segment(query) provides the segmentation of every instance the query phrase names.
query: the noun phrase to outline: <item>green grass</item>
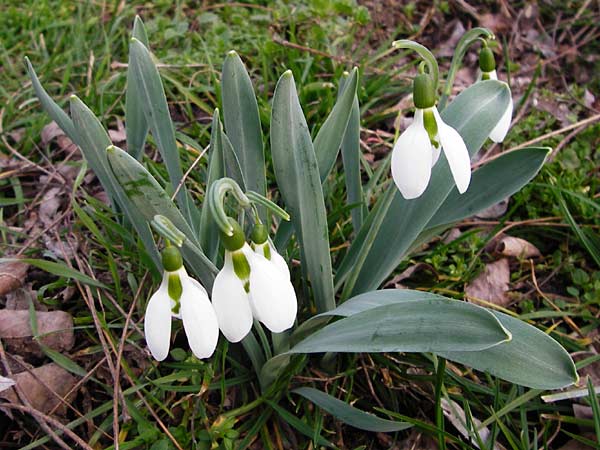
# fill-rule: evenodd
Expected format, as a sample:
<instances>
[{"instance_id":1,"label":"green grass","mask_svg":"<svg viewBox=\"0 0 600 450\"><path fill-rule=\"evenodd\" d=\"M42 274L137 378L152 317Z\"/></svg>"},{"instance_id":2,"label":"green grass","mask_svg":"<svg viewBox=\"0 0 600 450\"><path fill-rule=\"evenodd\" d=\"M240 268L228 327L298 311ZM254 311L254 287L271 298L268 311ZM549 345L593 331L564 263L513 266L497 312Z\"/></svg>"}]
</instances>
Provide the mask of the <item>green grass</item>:
<instances>
[{"instance_id":1,"label":"green grass","mask_svg":"<svg viewBox=\"0 0 600 450\"><path fill-rule=\"evenodd\" d=\"M208 143L211 111L220 104L219 73L226 51L236 49L246 63L257 91L264 133L269 127L270 101L277 78L287 67L293 71L300 88L300 99L309 123L321 123L335 101L337 80L351 65L348 58L361 66L362 84L359 92L365 129L393 132L394 106L408 90L408 82L392 76L402 63L399 55L385 55L386 42L370 53L353 52L355 36L366 19L365 12L346 1L308 1L296 7L280 2L243 7L198 7L190 2L102 3L47 1L22 2L0 7L0 99L2 152L18 161L13 151L50 171L66 156L54 143L42 148L39 134L49 120L35 99L22 60L27 54L50 93L66 109L69 95L75 93L96 113L107 128L114 128L124 109L124 89L130 27L135 15L139 13L147 24L152 50L166 67L160 69L177 130L194 141L196 150L181 150L185 168ZM68 417L69 425L94 448L113 448L113 401L124 398L126 407L118 406L119 448L171 449L175 439L182 448L243 448L258 439L263 448L280 448L283 441L291 448L315 448L322 438L345 448L387 448L407 437L408 431L388 435L389 441L342 425L294 393L269 397L303 422L312 435L269 406L259 395L259 385L241 349L222 340L214 357L204 363L190 356L180 325L169 362L154 365L145 352L143 337L125 321L139 325L147 298L158 280L148 272L149 262L139 256L136 236L95 196L95 185L85 183L74 192L65 191L72 208L70 225L59 230L63 237L71 233L85 242L72 267L110 286L105 290L89 290L63 277L38 274L35 284L39 300L49 307L67 310L74 316L78 342L68 361L57 361L73 371L95 369ZM415 262L429 263L436 273L409 280L409 284L460 298L465 284L474 278L489 259L484 247L505 222L557 217L541 226L515 225L509 232L537 244L545 257L535 262L536 278L547 279L541 294L532 289L530 263L523 260L512 273L514 283L523 282L522 298L511 310L549 332L570 351L583 351L589 342L577 335L563 316L568 315L586 336L598 326L600 275L598 264L599 203L598 123L577 134L542 171L535 181L513 197L508 210L495 227L471 227L459 240L420 251L398 269L398 273ZM451 398L467 412L467 427L474 417L486 423L493 439L508 448L523 449L550 448L599 423L574 417L570 402L546 405L535 392L447 363L443 385L436 382L435 363L426 355L345 355L331 363L312 357L288 378L293 386L311 384L363 409L414 423L419 431L436 438L442 433L449 448L473 448L447 420L443 431L436 426L441 395ZM5 255L13 255L28 238L18 232L25 226L41 171L28 172L23 162L17 175L0 178L0 216ZM342 257L352 229L343 194L341 167L335 168L325 193L335 259ZM31 449L49 439L29 415L0 423L0 440ZM550 114L532 108L514 128L503 148L514 146L560 127ZM119 348L123 349L118 387L106 362L96 366L105 356L114 362ZM154 176L165 181L166 173L153 149L145 160ZM206 161L202 161L188 182L202 198L201 180L205 179ZM28 256L54 258L38 240L25 251ZM554 147L567 135L561 134L542 143ZM74 286L75 295L63 302L63 289ZM542 85L535 87L534 95L554 95ZM365 179L377 169L364 159ZM579 105L571 111L581 119L589 113ZM414 9L406 7L405 15L415 23ZM16 142L10 133L22 129L23 135ZM76 157L70 162L78 169L82 164ZM18 439L12 434L16 429L25 433ZM580 361L580 368L595 360ZM574 87L576 97L584 94Z\"/></svg>"}]
</instances>

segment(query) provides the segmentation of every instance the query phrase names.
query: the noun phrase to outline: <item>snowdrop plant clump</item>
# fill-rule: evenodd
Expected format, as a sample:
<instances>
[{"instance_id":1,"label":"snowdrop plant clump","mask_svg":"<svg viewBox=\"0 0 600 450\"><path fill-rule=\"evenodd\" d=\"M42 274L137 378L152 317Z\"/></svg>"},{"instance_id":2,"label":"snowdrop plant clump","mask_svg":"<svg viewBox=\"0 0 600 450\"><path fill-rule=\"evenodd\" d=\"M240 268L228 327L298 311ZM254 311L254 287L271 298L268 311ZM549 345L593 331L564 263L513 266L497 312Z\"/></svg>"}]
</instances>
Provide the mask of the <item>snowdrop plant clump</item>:
<instances>
[{"instance_id":1,"label":"snowdrop plant clump","mask_svg":"<svg viewBox=\"0 0 600 450\"><path fill-rule=\"evenodd\" d=\"M127 150L113 147L104 126L78 97L71 96L69 115L46 93L28 60L28 70L41 105L78 147L123 218L122 226L135 231L146 258L159 287L148 299L143 328L150 352L159 362L169 358L172 318L180 318L192 353L198 358L210 358L217 345L219 328L229 342L242 344L264 395L276 401L287 390L291 376L312 361L299 355L326 353L334 360L339 353L374 352L427 352L442 381L446 359L533 389L557 389L574 383L579 378L569 354L549 335L512 316L422 290L380 289L412 251L457 223L517 192L536 175L550 150L544 147L529 147L499 155L471 172L470 159L492 139L502 140L513 108L508 84L496 80L488 49L482 49L482 80L452 97L454 76L469 46L494 37L488 29L468 30L458 44L441 92L438 63L431 51L413 41L396 41L395 48L415 50L424 62L413 82L415 120L399 137L386 163L391 163L393 183L361 170L359 72L356 68L341 75L337 102L321 126L308 126L291 70L282 73L273 93L268 141L270 152L265 151L261 119L251 79L240 57L233 51L226 55L221 76L221 108L214 111L207 162L190 168L185 176L163 85L142 21L137 17L130 46L125 107ZM166 168L167 182L161 183L151 174L143 157L149 132ZM331 171L336 165L345 182L347 208L330 215ZM330 230L342 228L350 244L331 258ZM336 402L330 413L361 418L364 412ZM307 387L295 392L316 402L333 400L323 393ZM272 158L273 177L266 178L267 154ZM378 192L375 199L364 193L365 178L370 176L369 192ZM287 260L299 261L299 270L290 272ZM172 244L159 252L156 237ZM411 425L397 421L392 429L401 430ZM194 190L188 190L188 176L194 179Z\"/></svg>"}]
</instances>

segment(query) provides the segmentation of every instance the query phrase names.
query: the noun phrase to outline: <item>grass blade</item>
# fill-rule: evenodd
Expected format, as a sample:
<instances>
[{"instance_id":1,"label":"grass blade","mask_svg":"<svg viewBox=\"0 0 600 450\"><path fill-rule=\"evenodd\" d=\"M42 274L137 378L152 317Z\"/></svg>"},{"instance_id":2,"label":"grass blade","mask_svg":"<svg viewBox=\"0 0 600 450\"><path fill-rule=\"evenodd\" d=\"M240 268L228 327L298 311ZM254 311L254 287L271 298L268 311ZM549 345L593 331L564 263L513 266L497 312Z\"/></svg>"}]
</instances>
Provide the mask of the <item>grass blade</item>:
<instances>
[{"instance_id":1,"label":"grass blade","mask_svg":"<svg viewBox=\"0 0 600 450\"><path fill-rule=\"evenodd\" d=\"M394 432L404 430L413 426L405 422L399 422L383 419L354 407L330 395L316 389L308 387L302 387L293 390L292 392L302 396L315 404L341 421L356 428L368 431L377 432Z\"/></svg>"}]
</instances>

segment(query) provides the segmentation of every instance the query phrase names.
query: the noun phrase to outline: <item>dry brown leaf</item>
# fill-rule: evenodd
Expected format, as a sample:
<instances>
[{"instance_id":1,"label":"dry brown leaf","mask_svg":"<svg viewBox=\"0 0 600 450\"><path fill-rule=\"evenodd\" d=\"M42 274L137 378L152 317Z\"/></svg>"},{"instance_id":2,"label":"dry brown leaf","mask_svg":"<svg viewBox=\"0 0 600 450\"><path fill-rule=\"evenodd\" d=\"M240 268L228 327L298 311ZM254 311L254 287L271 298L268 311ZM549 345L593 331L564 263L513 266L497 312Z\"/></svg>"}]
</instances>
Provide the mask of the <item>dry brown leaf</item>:
<instances>
[{"instance_id":1,"label":"dry brown leaf","mask_svg":"<svg viewBox=\"0 0 600 450\"><path fill-rule=\"evenodd\" d=\"M56 214L61 204L60 193L63 189L59 187L53 187L46 192L42 198L41 204L38 211L39 220L43 223L44 226L48 227L54 222Z\"/></svg>"},{"instance_id":2,"label":"dry brown leaf","mask_svg":"<svg viewBox=\"0 0 600 450\"><path fill-rule=\"evenodd\" d=\"M41 140L42 146L46 146L53 140L60 136L64 136L64 132L58 125L56 122L52 121L43 128L41 132Z\"/></svg>"},{"instance_id":3,"label":"dry brown leaf","mask_svg":"<svg viewBox=\"0 0 600 450\"><path fill-rule=\"evenodd\" d=\"M565 445L561 446L558 450L584 450L593 449L593 447L589 446L586 445L574 439L568 441ZM583 437L591 440L595 440L595 435L594 435L590 433L585 433L581 436Z\"/></svg>"},{"instance_id":4,"label":"dry brown leaf","mask_svg":"<svg viewBox=\"0 0 600 450\"><path fill-rule=\"evenodd\" d=\"M507 258L502 259L486 265L483 272L469 284L465 288L466 295L474 299L484 300L502 306L506 306L511 301L507 294L509 289L510 275L509 262Z\"/></svg>"},{"instance_id":5,"label":"dry brown leaf","mask_svg":"<svg viewBox=\"0 0 600 450\"><path fill-rule=\"evenodd\" d=\"M7 350L13 353L39 355L43 354L37 341L33 339L33 333L30 323L30 314L28 310L0 310L0 337ZM53 311L51 312L36 312L38 334L42 337L38 340L43 344L57 351L63 351L70 350L74 344L73 321L71 315L63 311Z\"/></svg>"},{"instance_id":6,"label":"dry brown leaf","mask_svg":"<svg viewBox=\"0 0 600 450\"><path fill-rule=\"evenodd\" d=\"M502 255L512 257L524 259L540 257L541 253L539 249L531 243L521 238L510 236L503 236L498 241L496 245L496 251Z\"/></svg>"},{"instance_id":7,"label":"dry brown leaf","mask_svg":"<svg viewBox=\"0 0 600 450\"><path fill-rule=\"evenodd\" d=\"M122 121L119 119L117 119L117 129L109 129L108 132L110 138L113 144L117 145L122 143L126 141L126 131Z\"/></svg>"},{"instance_id":8,"label":"dry brown leaf","mask_svg":"<svg viewBox=\"0 0 600 450\"><path fill-rule=\"evenodd\" d=\"M19 261L12 261L0 264L0 295L5 295L18 288L24 283L29 266L30 265Z\"/></svg>"},{"instance_id":9,"label":"dry brown leaf","mask_svg":"<svg viewBox=\"0 0 600 450\"><path fill-rule=\"evenodd\" d=\"M54 363L51 363L31 370L13 375L13 379L16 384L26 396L32 407L44 413L49 413L57 407L56 413L62 415L66 412L66 407L55 394L62 398L75 386L76 381L76 377ZM17 394L14 388L11 388L0 393L0 397L12 403L21 403ZM66 399L68 403L69 398Z\"/></svg>"},{"instance_id":10,"label":"dry brown leaf","mask_svg":"<svg viewBox=\"0 0 600 450\"><path fill-rule=\"evenodd\" d=\"M506 198L476 214L476 217L482 219L494 219L499 217L506 213L508 208L509 198Z\"/></svg>"}]
</instances>

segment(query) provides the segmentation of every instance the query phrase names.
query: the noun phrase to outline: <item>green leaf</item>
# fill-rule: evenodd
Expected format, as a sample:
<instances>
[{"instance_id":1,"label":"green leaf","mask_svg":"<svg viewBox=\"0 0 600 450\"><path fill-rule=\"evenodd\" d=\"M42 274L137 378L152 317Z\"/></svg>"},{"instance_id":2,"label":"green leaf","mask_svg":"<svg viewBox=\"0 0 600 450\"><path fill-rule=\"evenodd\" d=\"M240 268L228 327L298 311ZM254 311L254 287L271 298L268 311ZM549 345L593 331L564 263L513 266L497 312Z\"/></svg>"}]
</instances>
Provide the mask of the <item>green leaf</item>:
<instances>
[{"instance_id":1,"label":"green leaf","mask_svg":"<svg viewBox=\"0 0 600 450\"><path fill-rule=\"evenodd\" d=\"M337 158L352 111L357 89L358 79L358 69L354 68L350 76L341 89L343 92L319 131L313 143L315 155L316 155L321 181L323 183L331 171Z\"/></svg>"},{"instance_id":2,"label":"green leaf","mask_svg":"<svg viewBox=\"0 0 600 450\"><path fill-rule=\"evenodd\" d=\"M387 190L392 197L388 207L384 210L380 209L374 213L384 218L379 226L370 228L364 239L354 241L352 247L358 245L360 249L359 256L346 283L342 298L375 289L388 277L403 259L417 237L423 230L454 187L454 182L446 158L442 155L433 169L429 186L422 196L413 200L405 200L393 183ZM442 119L461 134L471 156L479 150L500 118L510 99L510 91L505 84L494 80L489 80L475 84L461 93L442 113Z\"/></svg>"},{"instance_id":3,"label":"green leaf","mask_svg":"<svg viewBox=\"0 0 600 450\"><path fill-rule=\"evenodd\" d=\"M225 175L221 134L221 130L218 110L215 110L212 122L211 135L209 149L209 166L205 192L208 192L213 183ZM209 207L204 207L201 212L201 218L199 230L200 240L202 247L209 258L215 262L219 246L219 229L210 212Z\"/></svg>"},{"instance_id":4,"label":"green leaf","mask_svg":"<svg viewBox=\"0 0 600 450\"><path fill-rule=\"evenodd\" d=\"M222 72L221 86L225 128L243 172L243 177L246 182L246 188L266 196L266 182L264 148L258 107L251 80L242 61L235 51L230 51L225 59Z\"/></svg>"},{"instance_id":5,"label":"green leaf","mask_svg":"<svg viewBox=\"0 0 600 450\"><path fill-rule=\"evenodd\" d=\"M313 143L314 150L317 161L321 183L325 182L334 165L348 125L349 119L352 113L358 81L358 70L355 68L347 80L340 82L340 95L333 108L317 135ZM276 247L281 250L286 246L293 232L293 223L280 223L275 240Z\"/></svg>"},{"instance_id":6,"label":"green leaf","mask_svg":"<svg viewBox=\"0 0 600 450\"><path fill-rule=\"evenodd\" d=\"M575 383L578 378L573 361L561 345L545 333L521 320L496 311L489 311L513 337L510 341L479 351L434 351L440 356L492 374L511 382L536 389L556 389ZM327 314L354 317L374 308L378 309L385 305L408 302L410 304L443 297L421 291L403 290L383 290L370 293L362 294L351 299Z\"/></svg>"},{"instance_id":7,"label":"green leaf","mask_svg":"<svg viewBox=\"0 0 600 450\"><path fill-rule=\"evenodd\" d=\"M108 289L106 285L72 268L61 262L54 262L40 259L28 258L20 258L16 259L12 258L0 258L0 263L12 262L16 261L32 265L54 275L78 281L91 286Z\"/></svg>"},{"instance_id":8,"label":"green leaf","mask_svg":"<svg viewBox=\"0 0 600 450\"><path fill-rule=\"evenodd\" d=\"M312 439L317 445L332 448L336 448L331 443L319 435L315 436L315 432L314 428L283 408L279 406L274 402L268 401L269 406L275 410L280 417L299 432Z\"/></svg>"},{"instance_id":9,"label":"green leaf","mask_svg":"<svg viewBox=\"0 0 600 450\"><path fill-rule=\"evenodd\" d=\"M504 343L492 348L474 352L435 352L443 357L491 374L513 383L536 389L558 389L577 382L579 378L573 361L565 349L552 338L545 333L526 323L503 313L492 311L505 328L509 330L513 337L512 341Z\"/></svg>"},{"instance_id":10,"label":"green leaf","mask_svg":"<svg viewBox=\"0 0 600 450\"><path fill-rule=\"evenodd\" d=\"M347 198L347 204L352 206L351 215L354 232L358 234L363 222L363 215L366 208L364 202L360 169L360 111L358 97L355 93L350 116L348 122L342 141L341 148ZM339 90L342 91L342 85Z\"/></svg>"},{"instance_id":11,"label":"green leaf","mask_svg":"<svg viewBox=\"0 0 600 450\"><path fill-rule=\"evenodd\" d=\"M45 355L49 357L55 363L66 370L72 373L81 377L87 376L89 372L66 356L59 352L43 344L39 343L40 346Z\"/></svg>"},{"instance_id":12,"label":"green leaf","mask_svg":"<svg viewBox=\"0 0 600 450\"><path fill-rule=\"evenodd\" d=\"M206 288L210 290L217 270L215 266L203 253L194 233L181 213L160 185L144 167L134 158L119 148L112 146L107 149L109 164L116 178L122 186L126 195L138 209L146 221L150 221L157 215L163 215L172 222L174 226L182 232L186 237L181 250L184 257L192 270L200 279Z\"/></svg>"},{"instance_id":13,"label":"green leaf","mask_svg":"<svg viewBox=\"0 0 600 450\"><path fill-rule=\"evenodd\" d=\"M125 115L127 146L128 152L135 158L139 160L142 154L148 130L148 124L145 117L142 104L142 96L140 95L136 80L133 74L132 63L132 59L130 54L127 75ZM135 16L132 37L138 40L145 46L149 48L147 33L143 22L139 16Z\"/></svg>"},{"instance_id":14,"label":"green leaf","mask_svg":"<svg viewBox=\"0 0 600 450\"><path fill-rule=\"evenodd\" d=\"M573 231L582 244L600 268L600 237L591 230L582 229L577 223L573 217L560 191L554 189L554 192L564 216Z\"/></svg>"},{"instance_id":15,"label":"green leaf","mask_svg":"<svg viewBox=\"0 0 600 450\"><path fill-rule=\"evenodd\" d=\"M473 172L470 188L461 196L455 186L427 225L427 229L456 222L472 216L520 190L524 186L536 175L542 166L550 150L550 148L532 147L505 153Z\"/></svg>"},{"instance_id":16,"label":"green leaf","mask_svg":"<svg viewBox=\"0 0 600 450\"><path fill-rule=\"evenodd\" d=\"M274 93L271 123L271 148L276 178L284 201L290 212L292 222L300 242L303 262L311 282L318 311L323 312L335 308L331 262L329 247L327 220L318 166L306 121L299 102L293 77L291 71L286 71L278 82Z\"/></svg>"},{"instance_id":17,"label":"green leaf","mask_svg":"<svg viewBox=\"0 0 600 450\"><path fill-rule=\"evenodd\" d=\"M42 86L28 58L25 57L28 72L35 92L43 108L48 114L74 143L78 144L78 140L72 120L69 117L54 101L47 93Z\"/></svg>"},{"instance_id":18,"label":"green leaf","mask_svg":"<svg viewBox=\"0 0 600 450\"><path fill-rule=\"evenodd\" d=\"M184 186L179 187L183 177L178 149L176 143L173 124L170 115L167 102L159 72L148 49L138 39L132 38L130 45L130 67L136 83L140 104L151 132L167 168L170 180L174 190L178 189L177 200L190 226L199 223L200 215Z\"/></svg>"},{"instance_id":19,"label":"green leaf","mask_svg":"<svg viewBox=\"0 0 600 450\"><path fill-rule=\"evenodd\" d=\"M316 389L308 387L302 387L293 390L292 392L302 396L315 404L341 421L356 428L368 431L377 432L394 432L404 430L413 426L406 422L397 422L381 418L356 408L330 395Z\"/></svg>"},{"instance_id":20,"label":"green leaf","mask_svg":"<svg viewBox=\"0 0 600 450\"><path fill-rule=\"evenodd\" d=\"M382 301L386 304L355 313L350 316L329 325L309 336L291 349L289 353L346 352L433 352L457 350L466 351L480 350L497 345L510 339L510 335L493 315L488 310L469 303L438 297L408 301L390 300L398 295L399 290L383 290L363 294L372 302Z\"/></svg>"},{"instance_id":21,"label":"green leaf","mask_svg":"<svg viewBox=\"0 0 600 450\"><path fill-rule=\"evenodd\" d=\"M108 195L115 199L127 219L134 227L157 268L161 267L160 257L147 221L143 219L137 208L128 198L115 178L109 165L106 153L106 148L111 145L110 138L102 125L90 109L76 96L71 96L71 112L78 136L79 146L86 160L100 181Z\"/></svg>"}]
</instances>

